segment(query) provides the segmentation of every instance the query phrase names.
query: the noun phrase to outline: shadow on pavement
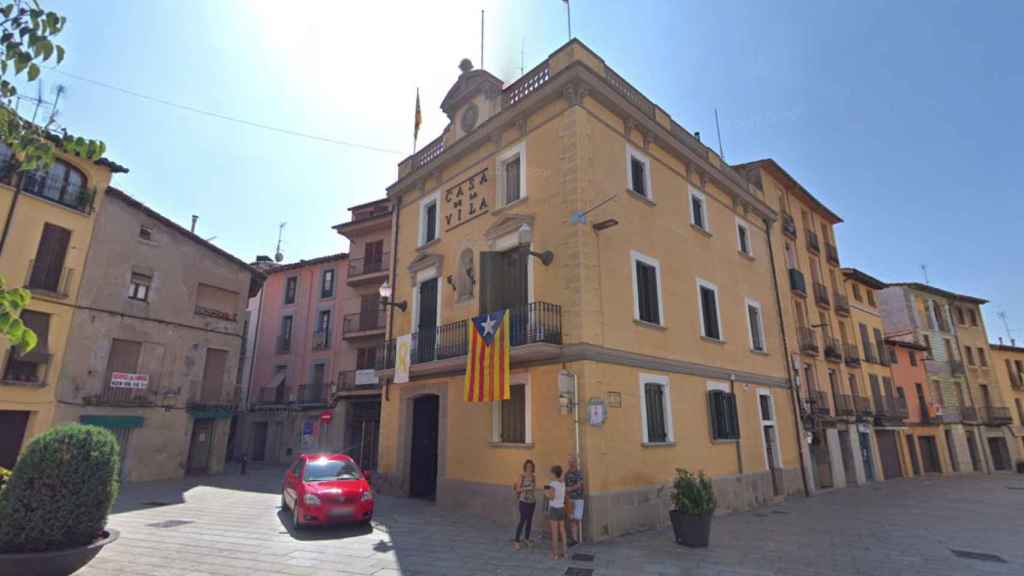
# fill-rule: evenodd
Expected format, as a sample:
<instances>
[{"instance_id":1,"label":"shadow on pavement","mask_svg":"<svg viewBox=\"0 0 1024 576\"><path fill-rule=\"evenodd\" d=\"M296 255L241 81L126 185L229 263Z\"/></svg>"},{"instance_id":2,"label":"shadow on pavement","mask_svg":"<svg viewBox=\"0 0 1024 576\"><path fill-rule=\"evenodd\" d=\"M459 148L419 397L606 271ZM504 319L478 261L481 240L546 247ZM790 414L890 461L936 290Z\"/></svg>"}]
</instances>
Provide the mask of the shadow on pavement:
<instances>
[{"instance_id":1,"label":"shadow on pavement","mask_svg":"<svg viewBox=\"0 0 1024 576\"><path fill-rule=\"evenodd\" d=\"M356 524L342 524L331 526L304 526L298 529L294 527L290 511L286 508L280 508L277 513L278 520L286 532L294 539L300 541L343 540L341 539L363 536L374 533L372 526L360 523ZM382 541L375 546L383 544L389 546L386 542Z\"/></svg>"},{"instance_id":2,"label":"shadow on pavement","mask_svg":"<svg viewBox=\"0 0 1024 576\"><path fill-rule=\"evenodd\" d=\"M198 486L211 486L236 491L279 494L285 467L274 465L249 465L246 475L241 475L238 464L229 463L222 474L214 475L186 476L185 478L144 482L122 483L118 498L113 506L112 513L121 513L185 503L185 493Z\"/></svg>"}]
</instances>

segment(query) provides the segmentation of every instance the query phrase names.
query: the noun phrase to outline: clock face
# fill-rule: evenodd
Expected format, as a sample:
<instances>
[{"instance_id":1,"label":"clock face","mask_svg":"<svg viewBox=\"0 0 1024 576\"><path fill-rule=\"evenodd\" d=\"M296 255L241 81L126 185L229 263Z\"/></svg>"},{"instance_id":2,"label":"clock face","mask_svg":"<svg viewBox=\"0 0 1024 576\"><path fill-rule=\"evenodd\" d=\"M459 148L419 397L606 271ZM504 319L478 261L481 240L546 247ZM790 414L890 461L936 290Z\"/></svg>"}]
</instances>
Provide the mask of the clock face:
<instances>
[{"instance_id":1,"label":"clock face","mask_svg":"<svg viewBox=\"0 0 1024 576\"><path fill-rule=\"evenodd\" d=\"M469 132L474 129L478 120L479 112L477 105L472 103L467 106L462 115L461 120L461 126L464 132Z\"/></svg>"}]
</instances>

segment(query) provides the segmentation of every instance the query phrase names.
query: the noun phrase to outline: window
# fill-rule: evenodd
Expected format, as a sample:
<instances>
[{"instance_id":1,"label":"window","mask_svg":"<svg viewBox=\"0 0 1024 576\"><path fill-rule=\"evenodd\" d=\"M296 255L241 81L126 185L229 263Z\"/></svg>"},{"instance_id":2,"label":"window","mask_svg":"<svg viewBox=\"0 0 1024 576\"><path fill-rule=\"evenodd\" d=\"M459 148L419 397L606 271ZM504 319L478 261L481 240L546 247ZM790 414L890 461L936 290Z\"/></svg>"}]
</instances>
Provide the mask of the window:
<instances>
[{"instance_id":1,"label":"window","mask_svg":"<svg viewBox=\"0 0 1024 576\"><path fill-rule=\"evenodd\" d=\"M525 166L525 142L520 143L501 153L496 160L497 170L499 177L497 183L497 203L499 207L513 203L527 196L524 166Z\"/></svg>"},{"instance_id":2,"label":"window","mask_svg":"<svg viewBox=\"0 0 1024 576\"><path fill-rule=\"evenodd\" d=\"M975 366L975 361L973 351L971 347L965 345L965 354L968 365Z\"/></svg>"},{"instance_id":3,"label":"window","mask_svg":"<svg viewBox=\"0 0 1024 576\"><path fill-rule=\"evenodd\" d=\"M221 401L227 362L228 351L222 349L208 348L205 360L201 393L201 398L202 402L211 403L216 403Z\"/></svg>"},{"instance_id":4,"label":"window","mask_svg":"<svg viewBox=\"0 0 1024 576\"><path fill-rule=\"evenodd\" d=\"M978 321L978 317L976 311L972 308L968 310L968 314L971 325L975 327L979 325Z\"/></svg>"},{"instance_id":5,"label":"window","mask_svg":"<svg viewBox=\"0 0 1024 576\"><path fill-rule=\"evenodd\" d=\"M376 365L376 347L369 347L365 348L361 348L357 349L356 369L361 370L374 369Z\"/></svg>"},{"instance_id":6,"label":"window","mask_svg":"<svg viewBox=\"0 0 1024 576\"><path fill-rule=\"evenodd\" d=\"M774 414L772 398L770 394L765 391L759 390L759 398L760 414L761 420L766 421L774 420Z\"/></svg>"},{"instance_id":7,"label":"window","mask_svg":"<svg viewBox=\"0 0 1024 576\"><path fill-rule=\"evenodd\" d=\"M284 305L294 304L296 300L297 284L298 280L298 276L293 276L286 279L286 284L285 288L284 301Z\"/></svg>"},{"instance_id":8,"label":"window","mask_svg":"<svg viewBox=\"0 0 1024 576\"><path fill-rule=\"evenodd\" d=\"M197 287L195 314L227 321L237 321L237 312L240 301L240 294L237 292L202 283L199 283Z\"/></svg>"},{"instance_id":9,"label":"window","mask_svg":"<svg viewBox=\"0 0 1024 576\"><path fill-rule=\"evenodd\" d=\"M650 200L653 200L653 196L650 179L650 164L648 158L641 152L632 147L627 145L627 174L628 178L627 185L628 189L634 193Z\"/></svg>"},{"instance_id":10,"label":"window","mask_svg":"<svg viewBox=\"0 0 1024 576\"><path fill-rule=\"evenodd\" d=\"M5 381L14 382L39 383L45 380L45 370L40 370L48 361L50 356L48 349L48 336L50 315L32 310L22 310L20 318L25 327L29 328L37 335L38 341L36 347L30 351L23 354L18 352L16 347L11 346L8 356L3 378Z\"/></svg>"},{"instance_id":11,"label":"window","mask_svg":"<svg viewBox=\"0 0 1024 576\"><path fill-rule=\"evenodd\" d=\"M761 304L748 298L746 302L747 308L748 326L749 330L751 351L764 352L766 349L764 339L764 335L762 311Z\"/></svg>"},{"instance_id":12,"label":"window","mask_svg":"<svg viewBox=\"0 0 1024 576\"><path fill-rule=\"evenodd\" d=\"M86 212L92 207L92 198L86 187L86 180L82 172L63 161L56 160L47 168L27 173L22 176L21 185L22 191L51 200Z\"/></svg>"},{"instance_id":13,"label":"window","mask_svg":"<svg viewBox=\"0 0 1024 576\"><path fill-rule=\"evenodd\" d=\"M130 282L129 299L146 302L148 299L148 295L152 280L152 277L144 274L132 272Z\"/></svg>"},{"instance_id":14,"label":"window","mask_svg":"<svg viewBox=\"0 0 1024 576\"><path fill-rule=\"evenodd\" d=\"M721 333L719 321L718 298L717 287L714 285L703 280L698 279L699 307L701 326L701 333L704 337L716 340L724 340Z\"/></svg>"},{"instance_id":15,"label":"window","mask_svg":"<svg viewBox=\"0 0 1024 576\"><path fill-rule=\"evenodd\" d=\"M321 298L329 298L334 296L335 284L335 270L332 268L322 270L321 275Z\"/></svg>"},{"instance_id":16,"label":"window","mask_svg":"<svg viewBox=\"0 0 1024 576\"><path fill-rule=\"evenodd\" d=\"M772 396L769 390L759 388L757 391L758 395L761 425L766 467L770 470L782 467L781 445L780 447L774 416L774 404Z\"/></svg>"},{"instance_id":17,"label":"window","mask_svg":"<svg viewBox=\"0 0 1024 576\"><path fill-rule=\"evenodd\" d=\"M862 294L860 288L859 284L854 283L852 286L853 295L854 299L858 302L863 302Z\"/></svg>"},{"instance_id":18,"label":"window","mask_svg":"<svg viewBox=\"0 0 1024 576\"><path fill-rule=\"evenodd\" d=\"M39 289L55 293L59 292L64 274L64 264L71 236L71 230L49 223L45 223L42 231L35 258L32 262L28 285L29 289Z\"/></svg>"},{"instance_id":19,"label":"window","mask_svg":"<svg viewBox=\"0 0 1024 576\"><path fill-rule=\"evenodd\" d=\"M708 221L708 216L706 208L706 197L701 191L691 186L689 192L691 208L691 224L707 232L710 232L710 225Z\"/></svg>"},{"instance_id":20,"label":"window","mask_svg":"<svg viewBox=\"0 0 1024 576\"><path fill-rule=\"evenodd\" d=\"M741 220L737 218L737 232L738 248L741 253L748 256L753 256L749 226Z\"/></svg>"},{"instance_id":21,"label":"window","mask_svg":"<svg viewBox=\"0 0 1024 576\"><path fill-rule=\"evenodd\" d=\"M436 192L422 199L420 206L419 246L421 246L433 241L438 238L439 217L438 200L438 193Z\"/></svg>"},{"instance_id":22,"label":"window","mask_svg":"<svg viewBox=\"0 0 1024 576\"><path fill-rule=\"evenodd\" d=\"M909 361L911 366L917 366L918 364L916 353L914 350L908 350L908 355Z\"/></svg>"},{"instance_id":23,"label":"window","mask_svg":"<svg viewBox=\"0 0 1024 576\"><path fill-rule=\"evenodd\" d=\"M981 367L988 367L988 360L985 352L983 348L979 347L977 351L978 360Z\"/></svg>"},{"instance_id":24,"label":"window","mask_svg":"<svg viewBox=\"0 0 1024 576\"><path fill-rule=\"evenodd\" d=\"M713 440L731 440L738 439L740 435L735 394L716 389L709 392L710 415Z\"/></svg>"},{"instance_id":25,"label":"window","mask_svg":"<svg viewBox=\"0 0 1024 576\"><path fill-rule=\"evenodd\" d=\"M865 289L867 302L871 306L876 306L875 294L872 289Z\"/></svg>"},{"instance_id":26,"label":"window","mask_svg":"<svg viewBox=\"0 0 1024 576\"><path fill-rule=\"evenodd\" d=\"M958 325L966 325L966 321L965 316L963 310L960 306L955 306L954 309L956 316Z\"/></svg>"},{"instance_id":27,"label":"window","mask_svg":"<svg viewBox=\"0 0 1024 576\"><path fill-rule=\"evenodd\" d=\"M138 373L139 362L142 346L142 342L117 339L112 339L105 375L104 388L111 385L112 376L114 372Z\"/></svg>"},{"instance_id":28,"label":"window","mask_svg":"<svg viewBox=\"0 0 1024 576\"><path fill-rule=\"evenodd\" d=\"M510 396L508 400L500 400L495 402L495 412L498 418L497 433L495 441L505 443L524 444L529 442L527 435L527 422L528 418L527 411L527 383L512 383L510 387Z\"/></svg>"},{"instance_id":29,"label":"window","mask_svg":"<svg viewBox=\"0 0 1024 576\"><path fill-rule=\"evenodd\" d=\"M659 325L662 325L662 310L660 276L660 265L658 261L633 251L631 257L633 271L634 291L634 318L641 321Z\"/></svg>"},{"instance_id":30,"label":"window","mask_svg":"<svg viewBox=\"0 0 1024 576\"><path fill-rule=\"evenodd\" d=\"M293 322L293 317L290 315L282 316L281 323L280 333L278 337L278 351L282 353L289 352L290 348Z\"/></svg>"},{"instance_id":31,"label":"window","mask_svg":"<svg viewBox=\"0 0 1024 576\"><path fill-rule=\"evenodd\" d=\"M319 310L317 318L317 323L314 335L314 350L323 350L329 348L331 337L331 310Z\"/></svg>"},{"instance_id":32,"label":"window","mask_svg":"<svg viewBox=\"0 0 1024 576\"><path fill-rule=\"evenodd\" d=\"M384 269L384 261L385 255L383 249L383 239L371 242L367 242L364 247L364 257L363 268L361 273L366 274L383 271ZM357 272L351 275L359 274Z\"/></svg>"},{"instance_id":33,"label":"window","mask_svg":"<svg viewBox=\"0 0 1024 576\"><path fill-rule=\"evenodd\" d=\"M640 381L642 437L645 444L659 444L670 443L674 441L674 436L672 424L669 382L668 377L646 374L640 374L639 383Z\"/></svg>"},{"instance_id":34,"label":"window","mask_svg":"<svg viewBox=\"0 0 1024 576\"><path fill-rule=\"evenodd\" d=\"M149 241L153 241L152 232L152 228L145 225L141 225L139 232L139 238L143 240Z\"/></svg>"},{"instance_id":35,"label":"window","mask_svg":"<svg viewBox=\"0 0 1024 576\"><path fill-rule=\"evenodd\" d=\"M927 334L922 334L923 341L926 348L925 354L927 359L934 359L934 354L932 348L932 344L930 338Z\"/></svg>"}]
</instances>

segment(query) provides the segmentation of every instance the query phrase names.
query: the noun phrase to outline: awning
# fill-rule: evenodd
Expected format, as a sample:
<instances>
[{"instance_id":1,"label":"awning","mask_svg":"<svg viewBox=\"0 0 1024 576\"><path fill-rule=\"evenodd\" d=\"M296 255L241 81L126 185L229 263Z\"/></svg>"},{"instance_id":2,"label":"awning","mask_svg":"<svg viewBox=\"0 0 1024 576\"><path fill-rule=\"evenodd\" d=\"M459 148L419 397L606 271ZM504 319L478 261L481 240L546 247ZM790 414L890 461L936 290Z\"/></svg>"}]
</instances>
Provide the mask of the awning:
<instances>
[{"instance_id":1,"label":"awning","mask_svg":"<svg viewBox=\"0 0 1024 576\"><path fill-rule=\"evenodd\" d=\"M229 418L234 415L234 409L230 407L209 407L211 408L193 409L189 409L188 414L194 419L212 419Z\"/></svg>"},{"instance_id":2,"label":"awning","mask_svg":"<svg viewBox=\"0 0 1024 576\"><path fill-rule=\"evenodd\" d=\"M111 429L138 428L144 426L144 417L140 416L99 415L82 415L79 420L81 424L98 426Z\"/></svg>"}]
</instances>

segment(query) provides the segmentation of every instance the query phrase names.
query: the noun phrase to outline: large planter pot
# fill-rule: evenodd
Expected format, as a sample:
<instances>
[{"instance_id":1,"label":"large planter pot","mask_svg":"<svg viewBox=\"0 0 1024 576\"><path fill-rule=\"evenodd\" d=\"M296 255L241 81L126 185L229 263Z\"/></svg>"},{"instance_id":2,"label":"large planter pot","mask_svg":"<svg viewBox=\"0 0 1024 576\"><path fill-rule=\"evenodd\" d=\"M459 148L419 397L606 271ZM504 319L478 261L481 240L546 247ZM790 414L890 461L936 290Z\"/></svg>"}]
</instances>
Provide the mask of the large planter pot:
<instances>
[{"instance_id":1,"label":"large planter pot","mask_svg":"<svg viewBox=\"0 0 1024 576\"><path fill-rule=\"evenodd\" d=\"M115 541L119 536L119 531L109 528L104 533L104 537L90 545L57 551L32 553L0 554L0 576L69 576L90 562L100 551L103 547Z\"/></svg>"},{"instance_id":2,"label":"large planter pot","mask_svg":"<svg viewBox=\"0 0 1024 576\"><path fill-rule=\"evenodd\" d=\"M712 517L712 513L701 515L691 515L678 510L670 510L669 513L675 536L676 543L690 547L708 547Z\"/></svg>"}]
</instances>

